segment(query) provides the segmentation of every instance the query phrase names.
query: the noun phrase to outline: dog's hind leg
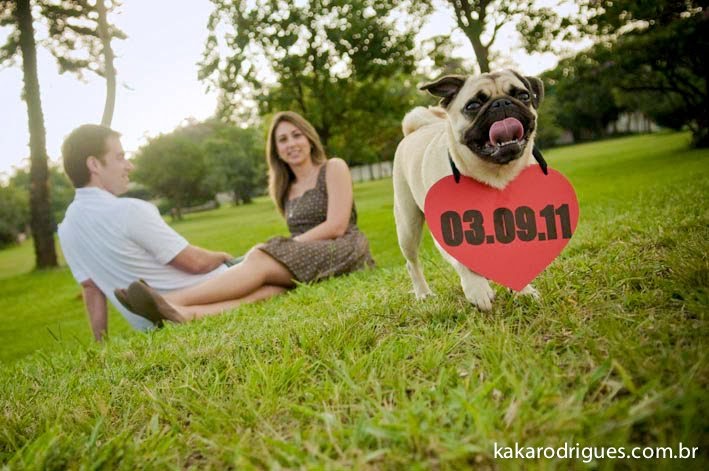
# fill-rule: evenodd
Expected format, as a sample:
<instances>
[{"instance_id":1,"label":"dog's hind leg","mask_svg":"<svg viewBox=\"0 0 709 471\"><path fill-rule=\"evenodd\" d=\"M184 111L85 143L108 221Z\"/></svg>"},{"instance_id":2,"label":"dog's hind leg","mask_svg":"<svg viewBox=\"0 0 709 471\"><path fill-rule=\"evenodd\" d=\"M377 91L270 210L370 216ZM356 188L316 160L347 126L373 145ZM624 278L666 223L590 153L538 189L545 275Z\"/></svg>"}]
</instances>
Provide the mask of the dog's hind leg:
<instances>
[{"instance_id":1,"label":"dog's hind leg","mask_svg":"<svg viewBox=\"0 0 709 471\"><path fill-rule=\"evenodd\" d=\"M433 294L426 281L418 255L423 230L424 214L418 207L406 183L400 181L395 176L394 181L395 188L394 211L397 234L400 248L406 260L406 266L413 284L414 292L417 299L423 299Z\"/></svg>"},{"instance_id":2,"label":"dog's hind leg","mask_svg":"<svg viewBox=\"0 0 709 471\"><path fill-rule=\"evenodd\" d=\"M484 277L472 271L458 261L445 251L438 243L434 241L436 246L442 255L454 268L460 277L461 283L466 299L483 311L488 311L492 309L492 302L495 297L495 293L488 280Z\"/></svg>"}]
</instances>

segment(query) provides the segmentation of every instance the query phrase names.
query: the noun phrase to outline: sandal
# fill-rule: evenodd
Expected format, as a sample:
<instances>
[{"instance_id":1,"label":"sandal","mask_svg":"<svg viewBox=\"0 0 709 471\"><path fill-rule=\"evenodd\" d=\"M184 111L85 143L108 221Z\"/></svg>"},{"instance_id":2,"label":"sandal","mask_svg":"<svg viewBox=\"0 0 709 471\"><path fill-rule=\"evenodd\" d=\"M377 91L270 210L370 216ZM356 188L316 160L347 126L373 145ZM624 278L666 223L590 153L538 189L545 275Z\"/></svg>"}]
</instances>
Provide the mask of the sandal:
<instances>
[{"instance_id":1,"label":"sandal","mask_svg":"<svg viewBox=\"0 0 709 471\"><path fill-rule=\"evenodd\" d=\"M133 313L133 308L128 299L127 289L117 288L114 291L114 295L121 305ZM138 281L146 286L151 286L142 278L138 280Z\"/></svg>"},{"instance_id":2,"label":"sandal","mask_svg":"<svg viewBox=\"0 0 709 471\"><path fill-rule=\"evenodd\" d=\"M117 287L114 291L114 295L121 305L130 311L133 312L133 308L128 300L127 291L126 289L118 288Z\"/></svg>"},{"instance_id":3,"label":"sandal","mask_svg":"<svg viewBox=\"0 0 709 471\"><path fill-rule=\"evenodd\" d=\"M156 324L160 324L165 320L177 323L183 323L187 320L175 309L156 291L143 282L132 282L126 291L128 303L134 308L133 312L142 316Z\"/></svg>"}]
</instances>

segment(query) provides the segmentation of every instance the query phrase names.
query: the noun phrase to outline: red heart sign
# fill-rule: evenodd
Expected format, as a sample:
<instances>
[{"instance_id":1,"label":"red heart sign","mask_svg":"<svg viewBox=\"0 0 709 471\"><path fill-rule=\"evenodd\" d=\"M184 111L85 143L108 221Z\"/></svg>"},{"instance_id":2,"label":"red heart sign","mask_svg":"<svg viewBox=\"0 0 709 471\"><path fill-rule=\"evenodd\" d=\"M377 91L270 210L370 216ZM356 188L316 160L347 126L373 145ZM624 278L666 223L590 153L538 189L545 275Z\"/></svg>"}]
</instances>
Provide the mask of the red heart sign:
<instances>
[{"instance_id":1,"label":"red heart sign","mask_svg":"<svg viewBox=\"0 0 709 471\"><path fill-rule=\"evenodd\" d=\"M442 178L431 187L426 196L424 209L426 221L435 240L452 256L471 270L487 278L518 291L525 287L558 256L569 241L578 224L579 208L575 192L569 181L560 173L550 168L545 176L537 165L526 168L501 191L463 175L457 184L453 176Z\"/></svg>"}]
</instances>

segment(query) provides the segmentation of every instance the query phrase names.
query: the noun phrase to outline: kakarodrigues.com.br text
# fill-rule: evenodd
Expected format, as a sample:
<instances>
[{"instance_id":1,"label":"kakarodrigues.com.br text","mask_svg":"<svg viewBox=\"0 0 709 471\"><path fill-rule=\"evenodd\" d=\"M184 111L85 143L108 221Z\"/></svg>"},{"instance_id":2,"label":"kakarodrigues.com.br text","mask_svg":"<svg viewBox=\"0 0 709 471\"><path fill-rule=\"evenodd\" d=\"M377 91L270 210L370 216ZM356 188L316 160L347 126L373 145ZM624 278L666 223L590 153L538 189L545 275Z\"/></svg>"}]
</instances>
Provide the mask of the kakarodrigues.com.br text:
<instances>
[{"instance_id":1,"label":"kakarodrigues.com.br text","mask_svg":"<svg viewBox=\"0 0 709 471\"><path fill-rule=\"evenodd\" d=\"M699 448L685 446L680 442L677 447L601 447L581 446L577 443L574 445L566 443L560 447L540 447L521 446L517 443L512 446L501 446L495 443L493 458L498 459L572 459L581 460L585 463L589 463L595 460L606 459L693 459L699 456Z\"/></svg>"}]
</instances>

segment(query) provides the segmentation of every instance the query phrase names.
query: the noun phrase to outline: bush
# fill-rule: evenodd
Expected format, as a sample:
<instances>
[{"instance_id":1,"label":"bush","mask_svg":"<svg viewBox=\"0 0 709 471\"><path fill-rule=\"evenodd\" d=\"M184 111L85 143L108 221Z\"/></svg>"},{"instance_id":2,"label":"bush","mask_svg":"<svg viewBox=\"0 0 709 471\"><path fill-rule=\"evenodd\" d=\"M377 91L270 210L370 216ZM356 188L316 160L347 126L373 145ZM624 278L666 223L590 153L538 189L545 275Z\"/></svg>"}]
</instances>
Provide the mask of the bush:
<instances>
[{"instance_id":1,"label":"bush","mask_svg":"<svg viewBox=\"0 0 709 471\"><path fill-rule=\"evenodd\" d=\"M0 248L17 242L18 236L24 229L29 217L29 207L27 194L19 188L12 186L0 187Z\"/></svg>"}]
</instances>

